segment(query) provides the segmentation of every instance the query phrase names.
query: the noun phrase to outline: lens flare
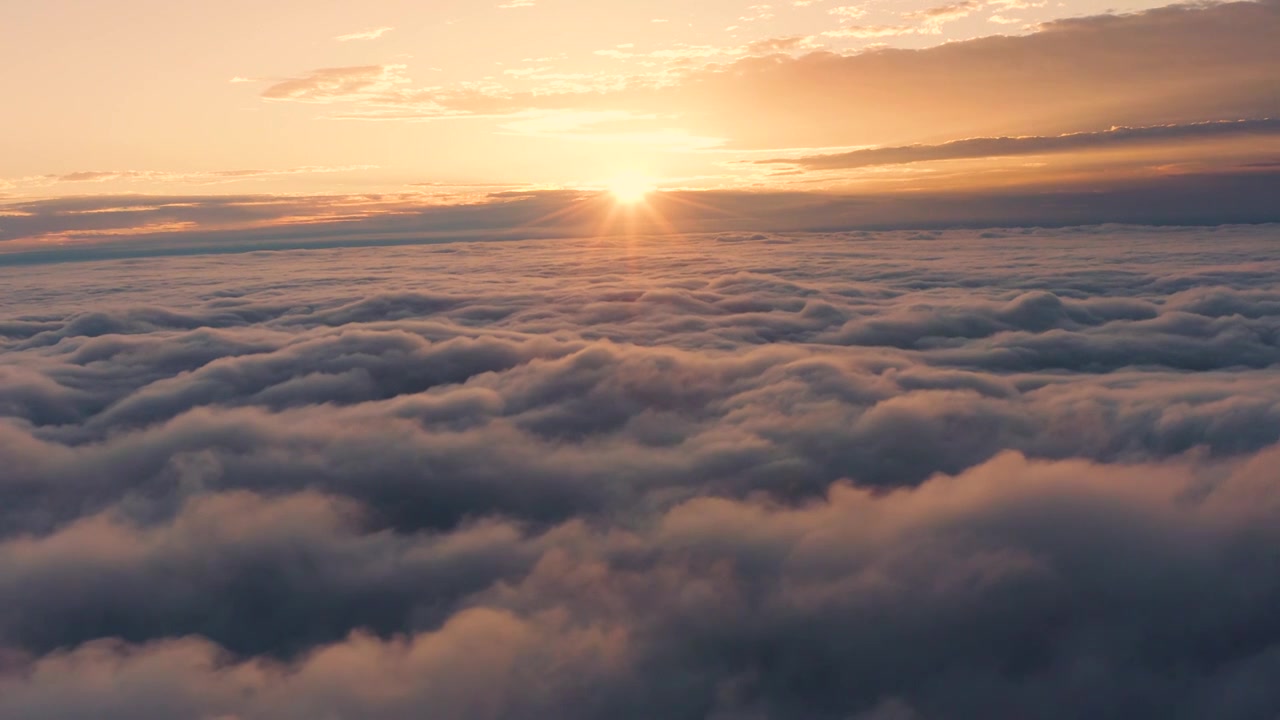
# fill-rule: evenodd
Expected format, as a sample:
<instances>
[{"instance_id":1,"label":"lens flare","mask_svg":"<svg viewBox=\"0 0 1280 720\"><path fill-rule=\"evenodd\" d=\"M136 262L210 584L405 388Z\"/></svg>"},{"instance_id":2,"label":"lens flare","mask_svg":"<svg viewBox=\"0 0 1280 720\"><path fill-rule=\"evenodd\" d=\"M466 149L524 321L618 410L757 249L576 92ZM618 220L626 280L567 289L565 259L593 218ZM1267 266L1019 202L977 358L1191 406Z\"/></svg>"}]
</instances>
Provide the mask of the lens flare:
<instances>
[{"instance_id":1,"label":"lens flare","mask_svg":"<svg viewBox=\"0 0 1280 720\"><path fill-rule=\"evenodd\" d=\"M615 178L608 183L608 190L617 203L627 205L633 205L643 202L655 189L654 183L650 179L634 175L627 175Z\"/></svg>"}]
</instances>

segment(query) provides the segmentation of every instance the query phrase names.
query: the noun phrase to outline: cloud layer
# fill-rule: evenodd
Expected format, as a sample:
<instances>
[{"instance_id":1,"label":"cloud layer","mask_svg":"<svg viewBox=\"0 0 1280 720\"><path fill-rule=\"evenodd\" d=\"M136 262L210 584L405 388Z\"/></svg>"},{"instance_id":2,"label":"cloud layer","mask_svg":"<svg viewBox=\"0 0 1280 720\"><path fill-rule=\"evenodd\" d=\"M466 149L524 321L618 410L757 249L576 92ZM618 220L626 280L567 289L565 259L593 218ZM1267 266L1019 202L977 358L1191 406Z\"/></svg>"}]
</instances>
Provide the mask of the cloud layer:
<instances>
[{"instance_id":1,"label":"cloud layer","mask_svg":"<svg viewBox=\"0 0 1280 720\"><path fill-rule=\"evenodd\" d=\"M1279 707L1280 629L1275 561L1280 502L1273 469L1280 460L1280 265L1268 257L1275 226L1156 230L1107 226L1059 230L799 234L737 233L159 258L0 269L0 458L0 718L599 718L1266 717Z\"/></svg>"},{"instance_id":2,"label":"cloud layer","mask_svg":"<svg viewBox=\"0 0 1280 720\"><path fill-rule=\"evenodd\" d=\"M829 169L858 168L949 160L1053 154L1103 150L1122 151L1184 141L1217 138L1249 137L1255 140L1272 139L1280 132L1280 119L1221 121L1188 124L1131 128L1112 128L1105 131L1049 136L971 138L934 145L918 145L864 149L843 153L758 161L764 164L792 164L809 169Z\"/></svg>"},{"instance_id":3,"label":"cloud layer","mask_svg":"<svg viewBox=\"0 0 1280 720\"><path fill-rule=\"evenodd\" d=\"M699 137L723 138L731 148L827 147L873 144L934 143L966 137L1048 135L1101 131L1113 126L1146 126L1280 117L1280 82L1274 70L1280 59L1274 38L1280 31L1280 0L1178 4L1131 14L1101 15L1047 22L1027 35L980 37L917 50L887 49L845 54L823 50L796 56L779 52L812 46L802 38L782 38L750 44L709 65L706 47L672 51L665 58L684 62L655 76L580 78L564 87L553 85L532 90L493 85L421 86L402 64L322 68L276 82L261 92L266 100L340 105L331 115L349 119L421 120L512 115L527 111L625 112L667 123L676 115L683 129ZM858 37L929 32L927 12L910 25L889 27L848 26L832 33ZM972 9L973 2L934 7L934 21Z\"/></svg>"},{"instance_id":4,"label":"cloud layer","mask_svg":"<svg viewBox=\"0 0 1280 720\"><path fill-rule=\"evenodd\" d=\"M943 180L928 187L879 192L671 191L652 194L641 207L622 209L606 192L570 190L492 190L482 186L472 201L443 204L430 194L303 196L240 195L102 196L25 200L0 206L0 266L109 258L352 246L432 244L462 240L499 240L639 234L678 235L696 233L909 229L1011 226L1062 226L1104 224L1207 225L1280 222L1280 208L1274 201L1280 166L1237 159L1209 168L1147 167L1112 169L1108 177L1026 177L1015 187L982 187L977 172L963 172L960 187Z\"/></svg>"}]
</instances>

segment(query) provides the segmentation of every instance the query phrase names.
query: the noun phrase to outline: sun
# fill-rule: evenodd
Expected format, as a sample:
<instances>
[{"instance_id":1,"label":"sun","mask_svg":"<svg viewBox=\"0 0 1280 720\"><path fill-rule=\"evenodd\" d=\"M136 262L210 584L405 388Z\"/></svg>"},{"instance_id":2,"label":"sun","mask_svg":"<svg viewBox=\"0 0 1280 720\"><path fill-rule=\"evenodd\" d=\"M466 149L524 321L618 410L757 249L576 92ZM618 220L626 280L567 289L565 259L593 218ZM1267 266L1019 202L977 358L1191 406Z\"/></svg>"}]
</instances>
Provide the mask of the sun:
<instances>
[{"instance_id":1,"label":"sun","mask_svg":"<svg viewBox=\"0 0 1280 720\"><path fill-rule=\"evenodd\" d=\"M609 182L607 187L615 202L625 205L634 205L642 202L656 189L654 184L650 179L636 175L624 175L615 178Z\"/></svg>"}]
</instances>

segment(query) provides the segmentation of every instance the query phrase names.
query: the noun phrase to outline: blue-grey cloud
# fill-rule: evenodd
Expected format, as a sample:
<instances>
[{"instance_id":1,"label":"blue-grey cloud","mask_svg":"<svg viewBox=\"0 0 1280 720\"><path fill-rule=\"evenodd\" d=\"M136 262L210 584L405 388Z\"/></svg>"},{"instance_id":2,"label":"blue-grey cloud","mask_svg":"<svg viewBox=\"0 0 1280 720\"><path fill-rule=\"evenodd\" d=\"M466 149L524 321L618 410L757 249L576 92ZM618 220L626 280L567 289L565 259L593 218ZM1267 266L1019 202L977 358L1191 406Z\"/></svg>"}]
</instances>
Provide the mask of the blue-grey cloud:
<instances>
[{"instance_id":1,"label":"blue-grey cloud","mask_svg":"<svg viewBox=\"0 0 1280 720\"><path fill-rule=\"evenodd\" d=\"M451 206L425 204L415 196L358 197L186 196L160 197L83 197L25 201L8 205L16 216L0 218L0 266L81 260L273 250L438 244L467 240L499 240L687 233L752 235L758 232L1068 226L1102 224L1209 225L1280 222L1280 211L1273 199L1280 174L1272 169L1233 167L1213 172L1106 178L1079 184L1034 184L998 189L847 193L775 191L675 191L654 194L642 211L620 213L606 194L579 191L501 192L474 203Z\"/></svg>"},{"instance_id":2,"label":"blue-grey cloud","mask_svg":"<svg viewBox=\"0 0 1280 720\"><path fill-rule=\"evenodd\" d=\"M1269 258L1276 225L1205 228L1124 227L824 233L736 232L163 257L0 268L6 291L0 340L0 718L409 717L721 718L1011 716L1264 717L1280 704L1271 680L1280 657L1279 588L1271 568L1280 501L1272 480L1280 439L1280 262Z\"/></svg>"},{"instance_id":3,"label":"blue-grey cloud","mask_svg":"<svg viewBox=\"0 0 1280 720\"><path fill-rule=\"evenodd\" d=\"M951 160L1052 154L1083 151L1122 150L1171 144L1185 141L1254 136L1274 137L1280 134L1280 119L1263 118L1252 120L1236 120L1141 127L1119 127L1097 132L1081 132L1052 136L996 137L969 138L932 145L916 145L865 149L842 153L756 161L761 164L792 164L808 169L847 169Z\"/></svg>"}]
</instances>

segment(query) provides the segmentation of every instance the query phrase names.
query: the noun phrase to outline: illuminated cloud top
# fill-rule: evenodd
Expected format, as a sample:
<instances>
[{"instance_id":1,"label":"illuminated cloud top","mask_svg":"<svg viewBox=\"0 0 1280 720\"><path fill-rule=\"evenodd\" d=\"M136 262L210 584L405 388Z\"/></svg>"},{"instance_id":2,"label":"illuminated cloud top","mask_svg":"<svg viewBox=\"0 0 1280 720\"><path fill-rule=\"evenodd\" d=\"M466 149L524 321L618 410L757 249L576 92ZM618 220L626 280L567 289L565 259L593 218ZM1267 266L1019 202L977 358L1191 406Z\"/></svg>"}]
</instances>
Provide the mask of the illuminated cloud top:
<instances>
[{"instance_id":1,"label":"illuminated cloud top","mask_svg":"<svg viewBox=\"0 0 1280 720\"><path fill-rule=\"evenodd\" d=\"M1279 707L1276 547L1280 547L1280 295L1275 226L1163 230L1116 226L1093 229L802 234L730 233L250 253L0 268L0 489L0 720L381 719L509 720L1084 717L1261 719Z\"/></svg>"}]
</instances>

